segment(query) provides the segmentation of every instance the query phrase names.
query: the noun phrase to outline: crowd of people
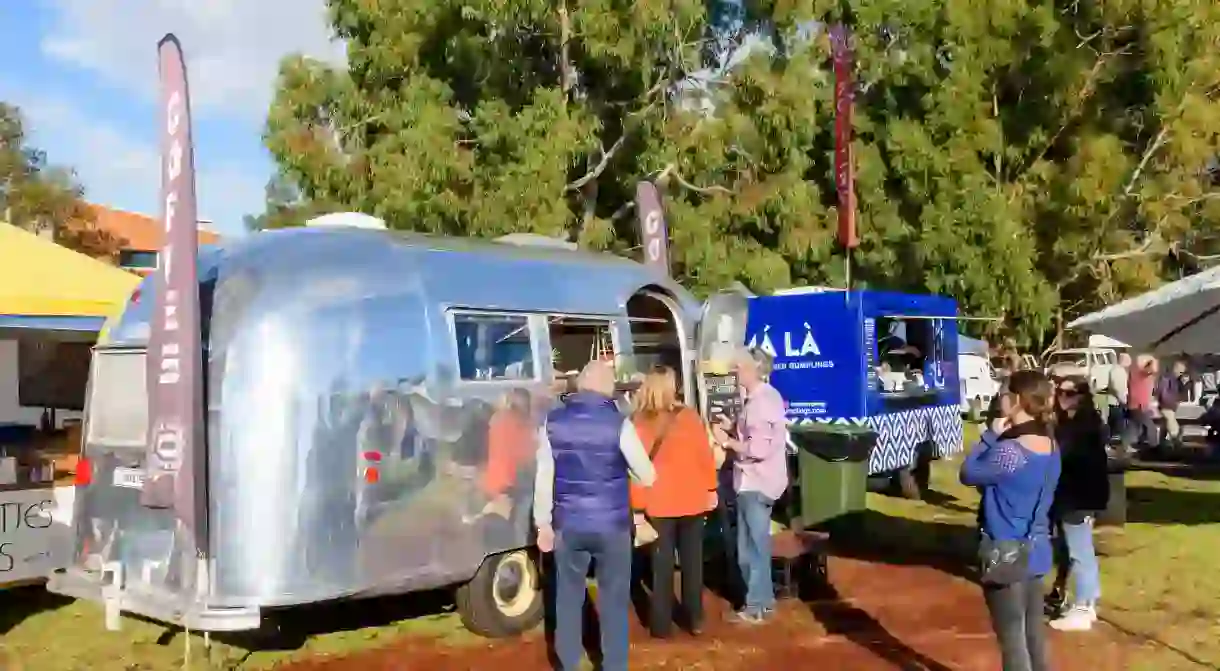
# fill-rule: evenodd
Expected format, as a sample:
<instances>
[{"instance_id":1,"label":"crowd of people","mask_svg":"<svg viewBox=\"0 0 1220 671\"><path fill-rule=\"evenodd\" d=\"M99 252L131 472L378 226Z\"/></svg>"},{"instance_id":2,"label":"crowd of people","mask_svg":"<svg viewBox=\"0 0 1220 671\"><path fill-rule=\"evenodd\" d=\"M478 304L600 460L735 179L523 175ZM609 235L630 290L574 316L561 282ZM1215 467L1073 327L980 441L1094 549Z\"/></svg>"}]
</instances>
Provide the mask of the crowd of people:
<instances>
[{"instance_id":1,"label":"crowd of people","mask_svg":"<svg viewBox=\"0 0 1220 671\"><path fill-rule=\"evenodd\" d=\"M1141 355L1133 359L1129 353L1120 353L1117 365L1112 367L1101 389L1095 389L1099 398L1108 408L1106 422L1109 435L1119 442L1124 455L1129 456L1140 446L1180 449L1182 442L1182 426L1178 419L1178 409L1184 403L1199 400L1199 387L1183 359L1174 360L1167 369L1163 370L1158 359L1151 355Z\"/></svg>"},{"instance_id":2,"label":"crowd of people","mask_svg":"<svg viewBox=\"0 0 1220 671\"><path fill-rule=\"evenodd\" d=\"M645 376L627 414L616 404L613 367L592 361L579 375L575 390L547 418L539 433L533 510L540 550L554 553L556 619L555 646L561 669L576 669L582 657L582 617L589 564L595 564L604 669L626 669L634 548L647 542L651 581L649 629L657 638L669 636L675 623L675 558L682 571L680 603L689 632L702 631L704 521L726 495L734 498L736 545L731 548L744 588L743 604L731 620L744 625L763 623L774 613L775 599L771 578L771 512L788 485L784 401L766 381L770 360L765 353L744 349L733 361L743 400L739 418L706 423L696 410L681 403L675 371L657 366ZM1109 507L1112 439L1123 446L1182 438L1175 410L1190 397L1190 379L1180 361L1162 375L1154 358L1125 358L1102 390L1094 390L1087 378L1052 378L1033 370L1011 371L988 413L986 430L961 463L961 482L979 489L979 575L1006 671L1049 670L1046 630L1085 631L1095 624L1103 587L1092 535L1098 515ZM1047 594L1043 581L1054 573L1053 587ZM727 489L719 474L732 473Z\"/></svg>"},{"instance_id":3,"label":"crowd of people","mask_svg":"<svg viewBox=\"0 0 1220 671\"><path fill-rule=\"evenodd\" d=\"M1097 605L1102 595L1100 569L1092 540L1096 517L1109 506L1109 455L1107 449L1110 427L1096 407L1087 380L1079 378L1051 379L1036 370L1014 371L989 413L988 425L977 445L966 455L961 468L962 483L980 488L980 578L1005 671L1042 671L1050 668L1046 641L1047 611L1051 611L1049 627L1063 631L1089 630L1097 620ZM1055 578L1050 595L1044 594L1044 579L1054 571ZM1137 381L1132 390L1142 393Z\"/></svg>"},{"instance_id":4,"label":"crowd of people","mask_svg":"<svg viewBox=\"0 0 1220 671\"><path fill-rule=\"evenodd\" d=\"M744 589L743 607L733 613L732 621L745 626L763 623L774 613L775 597L771 573L771 510L788 486L785 409L779 393L766 382L771 358L759 351L742 350L735 355L733 367L744 400L737 418L718 417L709 427L698 412L680 401L675 370L659 366L646 373L626 415L615 402L615 375L610 363L592 361L577 377L576 388L548 417L539 431L534 502L538 549L553 554L555 578L555 651L561 670L578 669L583 657L583 609L590 563L595 567L597 611L601 632L602 668L611 671L627 670L634 547L648 541L650 588L649 629L655 637L669 637L675 623L675 555L681 571L681 609L687 630L696 635L703 629L704 522L709 512L726 509L718 504L722 495L733 497L736 513L734 553ZM721 472L731 474L731 486L722 483Z\"/></svg>"}]
</instances>

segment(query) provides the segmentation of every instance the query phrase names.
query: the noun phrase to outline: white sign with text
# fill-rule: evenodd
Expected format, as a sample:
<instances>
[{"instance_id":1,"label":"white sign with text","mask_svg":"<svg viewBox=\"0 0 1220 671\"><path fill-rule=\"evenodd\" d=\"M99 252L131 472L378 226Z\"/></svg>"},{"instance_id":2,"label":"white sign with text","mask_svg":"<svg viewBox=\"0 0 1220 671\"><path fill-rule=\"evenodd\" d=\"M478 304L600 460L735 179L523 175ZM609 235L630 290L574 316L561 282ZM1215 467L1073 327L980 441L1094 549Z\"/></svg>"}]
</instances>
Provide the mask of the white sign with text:
<instances>
[{"instance_id":1,"label":"white sign with text","mask_svg":"<svg viewBox=\"0 0 1220 671\"><path fill-rule=\"evenodd\" d=\"M0 584L44 577L69 563L72 544L70 521L75 488L67 486L0 492Z\"/></svg>"}]
</instances>

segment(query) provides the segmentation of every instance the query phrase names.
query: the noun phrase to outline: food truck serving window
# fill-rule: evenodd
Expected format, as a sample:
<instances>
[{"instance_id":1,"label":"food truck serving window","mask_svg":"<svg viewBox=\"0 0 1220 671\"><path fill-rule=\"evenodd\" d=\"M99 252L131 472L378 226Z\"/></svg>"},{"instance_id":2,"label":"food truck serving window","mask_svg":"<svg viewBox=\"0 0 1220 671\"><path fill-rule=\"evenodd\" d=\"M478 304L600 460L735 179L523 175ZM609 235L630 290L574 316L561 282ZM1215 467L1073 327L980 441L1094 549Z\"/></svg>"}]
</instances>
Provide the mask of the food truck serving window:
<instances>
[{"instance_id":1,"label":"food truck serving window","mask_svg":"<svg viewBox=\"0 0 1220 671\"><path fill-rule=\"evenodd\" d=\"M875 364L875 391L885 398L898 399L918 398L934 394L944 387L943 362L945 352L943 323L941 319L887 317L877 318Z\"/></svg>"},{"instance_id":2,"label":"food truck serving window","mask_svg":"<svg viewBox=\"0 0 1220 671\"><path fill-rule=\"evenodd\" d=\"M469 381L530 380L535 378L537 367L534 360L533 347L528 317L524 315L488 314L468 312L454 312L453 316L454 332L456 339L460 379Z\"/></svg>"},{"instance_id":3,"label":"food truck serving window","mask_svg":"<svg viewBox=\"0 0 1220 671\"><path fill-rule=\"evenodd\" d=\"M90 443L120 446L144 446L147 427L146 358L143 350L114 350L98 349L95 353L90 388L88 423L88 439Z\"/></svg>"}]
</instances>

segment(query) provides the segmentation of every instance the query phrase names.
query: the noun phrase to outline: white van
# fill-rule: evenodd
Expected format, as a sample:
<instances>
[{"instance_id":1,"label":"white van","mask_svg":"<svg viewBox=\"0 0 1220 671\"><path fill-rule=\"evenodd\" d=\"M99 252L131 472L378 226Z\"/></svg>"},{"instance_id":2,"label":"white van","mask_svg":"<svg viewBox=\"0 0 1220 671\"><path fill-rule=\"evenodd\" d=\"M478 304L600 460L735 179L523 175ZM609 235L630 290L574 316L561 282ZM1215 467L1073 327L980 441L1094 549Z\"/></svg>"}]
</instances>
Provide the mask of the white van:
<instances>
[{"instance_id":1,"label":"white van","mask_svg":"<svg viewBox=\"0 0 1220 671\"><path fill-rule=\"evenodd\" d=\"M973 411L981 412L989 406L993 397L998 393L1000 386L992 366L988 358L982 355L962 353L958 355L959 379L961 391L960 406L963 414L969 414Z\"/></svg>"}]
</instances>

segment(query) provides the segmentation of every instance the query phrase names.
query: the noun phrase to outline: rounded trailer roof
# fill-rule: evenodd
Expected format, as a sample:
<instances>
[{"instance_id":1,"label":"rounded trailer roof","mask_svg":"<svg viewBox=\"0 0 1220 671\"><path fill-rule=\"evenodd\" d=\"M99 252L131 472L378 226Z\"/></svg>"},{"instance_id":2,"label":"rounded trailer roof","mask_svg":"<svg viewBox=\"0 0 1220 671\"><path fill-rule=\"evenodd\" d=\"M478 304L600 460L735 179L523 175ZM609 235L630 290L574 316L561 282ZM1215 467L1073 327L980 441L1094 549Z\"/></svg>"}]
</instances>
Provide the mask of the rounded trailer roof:
<instances>
[{"instance_id":1,"label":"rounded trailer roof","mask_svg":"<svg viewBox=\"0 0 1220 671\"><path fill-rule=\"evenodd\" d=\"M331 303L412 291L422 293L427 304L500 310L609 315L621 313L627 301L642 288L655 285L677 298L687 318L697 318L700 304L677 283L645 265L612 255L539 245L434 236L368 228L327 226L279 229L225 240L215 247L200 251L198 272L201 282L215 281L217 293L238 277L242 293L257 294L260 286L273 287L289 303L301 299ZM147 339L147 320L153 304L153 276L142 284L140 301L130 307L113 333L113 342L132 342Z\"/></svg>"}]
</instances>

